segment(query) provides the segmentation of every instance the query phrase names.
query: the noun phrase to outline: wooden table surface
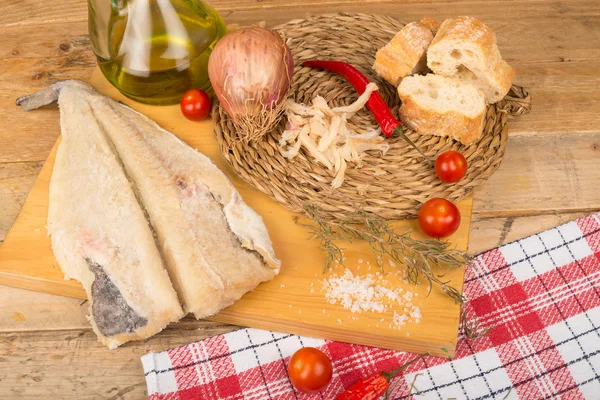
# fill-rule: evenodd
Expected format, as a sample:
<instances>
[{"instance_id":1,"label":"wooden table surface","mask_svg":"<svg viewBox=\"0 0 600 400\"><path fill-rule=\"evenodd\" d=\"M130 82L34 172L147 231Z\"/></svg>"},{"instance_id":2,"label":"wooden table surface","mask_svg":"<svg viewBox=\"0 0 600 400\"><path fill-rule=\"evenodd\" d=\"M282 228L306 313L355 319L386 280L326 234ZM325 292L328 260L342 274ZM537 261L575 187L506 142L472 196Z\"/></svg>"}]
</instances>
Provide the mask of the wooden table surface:
<instances>
[{"instance_id":1,"label":"wooden table surface","mask_svg":"<svg viewBox=\"0 0 600 400\"><path fill-rule=\"evenodd\" d=\"M475 253L548 228L600 209L600 8L597 0L577 1L459 0L362 0L288 0L284 6L280 0L215 0L210 2L229 23L248 24L264 20L270 25L318 12L371 12L393 15L407 22L428 16L440 19L458 15L471 15L481 19L496 31L502 56L517 69L516 83L525 87L533 94L533 112L509 123L510 139L503 164L493 177L475 192L470 252ZM86 319L87 305L77 300L0 286L0 398L129 399L144 398L146 392L140 356L150 350L159 351L231 330L230 326L186 319L146 342L127 345L115 351L109 351L98 343ZM87 3L82 0L45 1L41 0L1 0L0 5L0 182L0 244L6 235L60 131L57 109L51 108L27 114L13 105L16 98L63 79L88 79L96 63L87 34ZM38 126L45 126L43 136Z\"/></svg>"}]
</instances>

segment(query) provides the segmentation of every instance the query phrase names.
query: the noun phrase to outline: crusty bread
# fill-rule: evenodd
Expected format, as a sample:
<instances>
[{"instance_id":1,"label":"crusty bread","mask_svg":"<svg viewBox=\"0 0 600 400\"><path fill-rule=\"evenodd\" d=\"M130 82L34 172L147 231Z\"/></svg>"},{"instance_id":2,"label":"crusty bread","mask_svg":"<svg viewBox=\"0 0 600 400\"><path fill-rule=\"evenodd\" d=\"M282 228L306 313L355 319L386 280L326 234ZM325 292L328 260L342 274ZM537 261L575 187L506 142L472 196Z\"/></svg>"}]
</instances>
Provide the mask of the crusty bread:
<instances>
[{"instance_id":1,"label":"crusty bread","mask_svg":"<svg viewBox=\"0 0 600 400\"><path fill-rule=\"evenodd\" d=\"M434 35L436 34L440 27L440 23L439 21L429 17L424 17L418 22L421 24L427 27L432 33Z\"/></svg>"},{"instance_id":2,"label":"crusty bread","mask_svg":"<svg viewBox=\"0 0 600 400\"><path fill-rule=\"evenodd\" d=\"M516 71L502 59L497 46L496 37L492 30L476 18L468 17L459 17L455 19L448 19L444 21L432 42L427 52L427 60L428 66L434 73L449 77L453 77L470 84L482 91L488 103L492 104L500 100L506 95L510 88Z\"/></svg>"},{"instance_id":3,"label":"crusty bread","mask_svg":"<svg viewBox=\"0 0 600 400\"><path fill-rule=\"evenodd\" d=\"M402 104L400 110L401 119L408 126L420 134L443 136L449 136L468 146L480 137L483 127L486 106L483 94L475 88L458 80L431 74L423 76L418 75L404 78L399 86L398 91Z\"/></svg>"},{"instance_id":4,"label":"crusty bread","mask_svg":"<svg viewBox=\"0 0 600 400\"><path fill-rule=\"evenodd\" d=\"M377 50L375 62L373 68L378 75L395 86L399 84L403 77L413 74L421 73L425 71L427 67L426 54L427 49L433 38L433 33L427 26L418 22L411 22L403 27L394 37L391 41L378 51Z\"/></svg>"}]
</instances>

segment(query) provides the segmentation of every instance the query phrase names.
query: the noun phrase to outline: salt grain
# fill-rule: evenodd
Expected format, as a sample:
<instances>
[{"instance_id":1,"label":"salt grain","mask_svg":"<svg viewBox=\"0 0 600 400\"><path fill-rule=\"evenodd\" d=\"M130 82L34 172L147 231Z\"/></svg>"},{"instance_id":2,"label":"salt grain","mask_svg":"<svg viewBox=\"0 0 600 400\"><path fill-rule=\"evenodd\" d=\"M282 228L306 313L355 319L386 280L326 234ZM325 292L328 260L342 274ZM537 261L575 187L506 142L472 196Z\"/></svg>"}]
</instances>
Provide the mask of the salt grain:
<instances>
[{"instance_id":1,"label":"salt grain","mask_svg":"<svg viewBox=\"0 0 600 400\"><path fill-rule=\"evenodd\" d=\"M345 269L343 275L333 274L321 281L322 285L321 291L325 292L326 301L330 304L341 306L344 310L348 310L353 314L360 314L364 312L383 313L389 310L394 312L391 322L384 317L380 319L379 323L385 323L391 329L399 330L407 323L420 323L422 317L420 309L412 304L413 297L418 297L417 293L406 291L387 280L381 272L359 274L355 275L350 269ZM359 317L352 315L347 315L348 320L357 321ZM359 259L358 263L363 263L364 259ZM314 291L312 282L310 293ZM337 319L338 323L342 324L342 319ZM360 270L360 266L356 266L356 270ZM340 306L334 308L340 311ZM322 309L323 315L327 311ZM372 266L368 266L369 271Z\"/></svg>"},{"instance_id":2,"label":"salt grain","mask_svg":"<svg viewBox=\"0 0 600 400\"><path fill-rule=\"evenodd\" d=\"M393 324L395 329L398 329L405 325L408 319L408 317L406 315L402 314L400 314L395 311L394 313L393 320Z\"/></svg>"}]
</instances>

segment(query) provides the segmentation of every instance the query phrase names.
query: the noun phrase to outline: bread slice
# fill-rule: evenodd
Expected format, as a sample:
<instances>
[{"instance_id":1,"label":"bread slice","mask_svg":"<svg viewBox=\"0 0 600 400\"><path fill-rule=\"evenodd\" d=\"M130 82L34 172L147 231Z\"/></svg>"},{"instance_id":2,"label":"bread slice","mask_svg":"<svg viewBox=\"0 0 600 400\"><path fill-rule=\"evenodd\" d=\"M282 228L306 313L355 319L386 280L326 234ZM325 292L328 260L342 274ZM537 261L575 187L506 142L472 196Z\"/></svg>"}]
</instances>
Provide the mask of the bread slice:
<instances>
[{"instance_id":1,"label":"bread slice","mask_svg":"<svg viewBox=\"0 0 600 400\"><path fill-rule=\"evenodd\" d=\"M421 24L427 27L431 31L433 35L437 35L436 34L440 27L440 23L439 21L429 17L424 17L418 22Z\"/></svg>"},{"instance_id":2,"label":"bread slice","mask_svg":"<svg viewBox=\"0 0 600 400\"><path fill-rule=\"evenodd\" d=\"M432 42L427 52L427 62L429 67L434 73L449 77L453 77L470 84L482 91L488 103L492 104L502 99L509 91L516 71L502 59L497 46L496 37L493 31L479 20L471 17L459 17L455 19L448 19L444 21Z\"/></svg>"},{"instance_id":3,"label":"bread slice","mask_svg":"<svg viewBox=\"0 0 600 400\"><path fill-rule=\"evenodd\" d=\"M433 38L433 32L425 25L418 22L411 22L403 27L394 37L391 41L378 51L377 50L375 62L373 68L378 75L396 87L404 77L408 75L421 73L425 71L427 67L426 54L427 49Z\"/></svg>"},{"instance_id":4,"label":"bread slice","mask_svg":"<svg viewBox=\"0 0 600 400\"><path fill-rule=\"evenodd\" d=\"M484 97L482 93L474 87L458 80L435 75L429 74L424 76L418 75L404 78L399 86L398 91L402 104L400 110L401 119L406 125L420 134L426 135L449 136L465 145L471 144L481 136L486 108Z\"/></svg>"}]
</instances>

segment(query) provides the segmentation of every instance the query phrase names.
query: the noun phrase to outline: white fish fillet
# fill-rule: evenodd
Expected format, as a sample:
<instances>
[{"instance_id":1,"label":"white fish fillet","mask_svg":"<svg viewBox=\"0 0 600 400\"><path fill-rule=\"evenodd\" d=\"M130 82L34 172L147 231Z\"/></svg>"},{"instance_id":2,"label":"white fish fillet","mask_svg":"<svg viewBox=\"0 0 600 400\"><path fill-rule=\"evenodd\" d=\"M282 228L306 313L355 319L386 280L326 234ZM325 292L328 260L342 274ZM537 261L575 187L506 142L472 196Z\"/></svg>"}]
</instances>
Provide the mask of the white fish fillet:
<instances>
[{"instance_id":1,"label":"white fish fillet","mask_svg":"<svg viewBox=\"0 0 600 400\"><path fill-rule=\"evenodd\" d=\"M243 294L256 287L260 282L272 279L279 271L280 262L276 259L268 233L260 216L244 203L237 191L225 175L205 156L190 147L146 117L105 97L96 97L90 102L97 118L102 122L107 133L121 157L123 164L139 190L140 196L155 229L173 284L183 300L184 307L199 319L213 315L240 298Z\"/></svg>"},{"instance_id":2,"label":"white fish fillet","mask_svg":"<svg viewBox=\"0 0 600 400\"><path fill-rule=\"evenodd\" d=\"M74 179L83 180L79 164L93 164L97 175L87 175L86 191L71 189L70 207L51 195L51 210L49 224L55 254L65 273L91 286L95 276L83 265L75 264L77 236L61 243L59 226L72 231L83 222L79 219L99 220L105 218L103 212L108 211L119 214L121 209L92 198L100 191L108 196L121 197L120 188L106 185L116 174L131 181L129 192L137 194L138 210L143 219L145 211L154 230L158 249L148 250L146 256L158 265L164 264L185 309L200 318L212 315L229 305L260 283L273 278L279 272L280 262L275 256L269 236L261 217L245 204L227 177L205 156L191 148L144 116L123 105L98 94L86 82L66 81L18 101L25 109L33 109L49 103L60 93L61 119L64 140L69 136L90 136L89 130L94 130L96 140L106 143L103 153L112 154L121 171L117 174L114 164L108 170L105 163L98 161L98 145L91 145L79 161L72 160L58 176L56 166L51 185L64 187L72 184ZM130 223L128 213L117 220L104 220L103 236L118 248L125 239L138 236L139 226ZM82 210L82 216L71 216L73 209L79 202L100 202L100 213L93 215L94 210ZM142 285L136 280L130 280L126 288L156 297L151 287ZM61 151L62 142L57 157L57 165L64 165L71 150ZM126 274L127 266L115 266L116 274ZM79 132L68 131L69 125L82 127ZM157 279L171 284L166 276ZM148 300L140 298L139 303L146 304ZM79 109L77 113L70 112L71 108Z\"/></svg>"},{"instance_id":3,"label":"white fish fillet","mask_svg":"<svg viewBox=\"0 0 600 400\"><path fill-rule=\"evenodd\" d=\"M153 335L163 329L168 323L179 320L184 314L168 276L149 224L110 144L98 124L85 98L88 87L77 83L63 86L60 95L62 139L58 149L50 186L48 230L51 235L53 251L66 277L77 279L85 288L90 304L90 319L94 330L102 343L112 348L130 340L142 339Z\"/></svg>"}]
</instances>

